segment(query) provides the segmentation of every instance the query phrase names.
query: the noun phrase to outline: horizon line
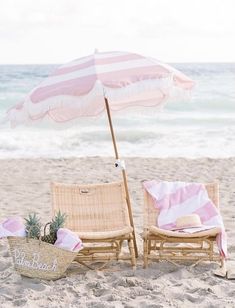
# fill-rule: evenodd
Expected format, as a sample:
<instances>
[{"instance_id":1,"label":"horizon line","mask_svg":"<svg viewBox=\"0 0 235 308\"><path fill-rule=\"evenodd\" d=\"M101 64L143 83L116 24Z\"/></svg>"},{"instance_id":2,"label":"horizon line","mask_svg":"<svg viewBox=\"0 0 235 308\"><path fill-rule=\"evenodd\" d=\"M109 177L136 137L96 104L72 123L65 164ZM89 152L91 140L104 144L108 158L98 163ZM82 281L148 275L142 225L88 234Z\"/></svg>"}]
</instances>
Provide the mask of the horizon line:
<instances>
[{"instance_id":1,"label":"horizon line","mask_svg":"<svg viewBox=\"0 0 235 308\"><path fill-rule=\"evenodd\" d=\"M231 61L168 61L163 61L163 63L176 64L195 64L193 63L202 64L235 64L235 60ZM0 63L0 67L1 66L7 65L5 66L16 65L22 66L31 65L61 65L68 62L55 63L51 62L46 62L44 63Z\"/></svg>"}]
</instances>

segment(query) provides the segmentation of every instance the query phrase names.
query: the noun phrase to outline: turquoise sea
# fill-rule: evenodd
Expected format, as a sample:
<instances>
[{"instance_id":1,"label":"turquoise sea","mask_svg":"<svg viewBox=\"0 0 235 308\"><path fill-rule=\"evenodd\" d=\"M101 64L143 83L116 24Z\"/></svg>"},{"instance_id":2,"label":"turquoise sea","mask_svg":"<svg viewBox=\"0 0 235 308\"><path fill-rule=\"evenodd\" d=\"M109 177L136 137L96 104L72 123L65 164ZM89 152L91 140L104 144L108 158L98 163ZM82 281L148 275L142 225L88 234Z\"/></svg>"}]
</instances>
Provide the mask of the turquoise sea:
<instances>
[{"instance_id":1,"label":"turquoise sea","mask_svg":"<svg viewBox=\"0 0 235 308\"><path fill-rule=\"evenodd\" d=\"M154 112L150 114L140 113L132 113L130 109L121 115L113 116L114 127L121 156L172 157L228 157L235 156L235 63L185 63L183 64L171 64L197 82L190 101L180 101L168 103L162 112ZM101 118L80 122L75 125L60 129L53 127L20 127L13 129L7 124L0 125L0 158L39 157L70 157L93 156L113 156L113 150L107 120L105 116ZM53 70L57 65L0 65L0 117L3 118L8 108L22 100L26 94Z\"/></svg>"}]
</instances>

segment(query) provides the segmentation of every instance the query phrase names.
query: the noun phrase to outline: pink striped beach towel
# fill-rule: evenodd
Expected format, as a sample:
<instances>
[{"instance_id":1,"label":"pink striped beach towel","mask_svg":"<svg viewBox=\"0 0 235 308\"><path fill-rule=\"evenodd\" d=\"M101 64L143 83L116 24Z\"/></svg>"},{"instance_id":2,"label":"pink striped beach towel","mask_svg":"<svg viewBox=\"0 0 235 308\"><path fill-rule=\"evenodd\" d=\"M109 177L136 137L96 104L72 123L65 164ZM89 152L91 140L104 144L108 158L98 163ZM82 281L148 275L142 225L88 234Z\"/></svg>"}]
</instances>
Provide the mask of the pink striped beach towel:
<instances>
[{"instance_id":1,"label":"pink striped beach towel","mask_svg":"<svg viewBox=\"0 0 235 308\"><path fill-rule=\"evenodd\" d=\"M158 182L153 180L144 182L143 185L146 191L152 196L155 207L159 210L158 221L156 222L158 227L163 229L172 230L176 228L176 221L178 217L194 214L198 214L206 230L208 226L221 228L221 232L217 235L216 240L221 255L227 257L227 240L224 226L222 218L218 210L209 198L205 186L199 183L171 182L164 181L162 182Z\"/></svg>"},{"instance_id":2,"label":"pink striped beach towel","mask_svg":"<svg viewBox=\"0 0 235 308\"><path fill-rule=\"evenodd\" d=\"M79 252L83 247L82 241L81 240L76 233L75 233L68 229L64 228L60 228L57 232L57 239L54 245L60 248L72 251Z\"/></svg>"}]
</instances>

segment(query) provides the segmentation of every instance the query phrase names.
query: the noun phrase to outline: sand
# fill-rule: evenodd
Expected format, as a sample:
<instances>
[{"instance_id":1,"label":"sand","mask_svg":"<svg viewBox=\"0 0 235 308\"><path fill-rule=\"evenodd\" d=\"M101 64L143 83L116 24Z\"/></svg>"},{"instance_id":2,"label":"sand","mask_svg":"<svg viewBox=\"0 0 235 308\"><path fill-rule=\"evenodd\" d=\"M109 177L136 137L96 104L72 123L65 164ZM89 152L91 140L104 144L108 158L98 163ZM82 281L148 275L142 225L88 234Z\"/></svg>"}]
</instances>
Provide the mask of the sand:
<instances>
[{"instance_id":1,"label":"sand","mask_svg":"<svg viewBox=\"0 0 235 308\"><path fill-rule=\"evenodd\" d=\"M219 278L213 275L213 271L219 266L215 263L202 263L194 267L187 265L175 266L167 262L151 263L148 269L144 270L142 266L142 242L141 238L142 226L142 198L141 181L145 179L175 180L205 182L220 181L220 195L221 209L228 237L229 263L235 259L235 158L225 159L187 159L181 158L171 159L127 158L126 162L137 240L140 254L137 265L137 270L133 272L128 262L113 262L107 267L102 270L92 271L80 266L74 265L69 269L67 277L56 281L43 281L22 277L14 271L6 240L0 240L0 307L124 307L187 307L235 307L235 280L230 280ZM34 159L0 160L0 221L12 215L26 216L30 212L36 211L46 223L50 214L50 181L61 181L69 183L91 183L113 181L120 180L120 170L113 168L113 158L95 158L69 159Z\"/></svg>"}]
</instances>

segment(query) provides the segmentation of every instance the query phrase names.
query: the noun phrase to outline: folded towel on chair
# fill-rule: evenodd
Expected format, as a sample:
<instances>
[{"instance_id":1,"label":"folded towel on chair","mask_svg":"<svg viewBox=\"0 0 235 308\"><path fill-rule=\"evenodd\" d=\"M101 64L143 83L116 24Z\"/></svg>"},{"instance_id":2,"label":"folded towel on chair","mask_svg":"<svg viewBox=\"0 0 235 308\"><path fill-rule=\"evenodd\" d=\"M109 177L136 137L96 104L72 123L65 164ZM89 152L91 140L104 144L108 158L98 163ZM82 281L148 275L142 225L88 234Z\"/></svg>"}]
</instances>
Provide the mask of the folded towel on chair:
<instances>
[{"instance_id":1,"label":"folded towel on chair","mask_svg":"<svg viewBox=\"0 0 235 308\"><path fill-rule=\"evenodd\" d=\"M157 226L162 229L173 230L177 228L176 222L178 218L184 216L192 214L198 214L203 224L207 230L208 226L221 228L221 232L217 235L216 240L220 253L223 257L227 257L227 240L224 226L222 218L217 208L209 198L206 189L204 185L200 183L170 182L165 181L161 182L154 181L146 181L142 184L146 190L151 196L155 206L159 211Z\"/></svg>"},{"instance_id":2,"label":"folded towel on chair","mask_svg":"<svg viewBox=\"0 0 235 308\"><path fill-rule=\"evenodd\" d=\"M0 224L0 238L2 238L10 236L16 236L25 237L26 235L25 226L21 218L19 217L11 217L9 218L8 218L1 223Z\"/></svg>"}]
</instances>

